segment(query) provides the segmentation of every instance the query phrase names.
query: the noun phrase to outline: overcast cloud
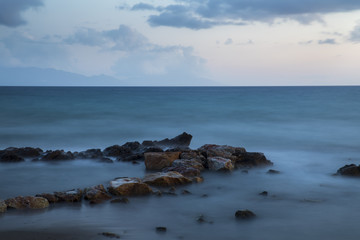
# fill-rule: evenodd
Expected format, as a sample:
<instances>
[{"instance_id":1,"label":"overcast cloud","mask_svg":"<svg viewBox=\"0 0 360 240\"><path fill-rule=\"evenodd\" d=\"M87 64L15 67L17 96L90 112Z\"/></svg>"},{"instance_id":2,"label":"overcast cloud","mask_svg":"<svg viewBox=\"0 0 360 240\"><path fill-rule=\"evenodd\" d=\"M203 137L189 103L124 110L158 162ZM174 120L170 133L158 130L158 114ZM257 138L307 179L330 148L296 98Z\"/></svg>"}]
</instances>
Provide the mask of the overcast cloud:
<instances>
[{"instance_id":1,"label":"overcast cloud","mask_svg":"<svg viewBox=\"0 0 360 240\"><path fill-rule=\"evenodd\" d=\"M35 8L43 5L43 1L41 0L0 0L0 25L4 25L10 27L16 27L20 25L26 24L26 20L24 20L21 14L26 10L31 8Z\"/></svg>"}]
</instances>

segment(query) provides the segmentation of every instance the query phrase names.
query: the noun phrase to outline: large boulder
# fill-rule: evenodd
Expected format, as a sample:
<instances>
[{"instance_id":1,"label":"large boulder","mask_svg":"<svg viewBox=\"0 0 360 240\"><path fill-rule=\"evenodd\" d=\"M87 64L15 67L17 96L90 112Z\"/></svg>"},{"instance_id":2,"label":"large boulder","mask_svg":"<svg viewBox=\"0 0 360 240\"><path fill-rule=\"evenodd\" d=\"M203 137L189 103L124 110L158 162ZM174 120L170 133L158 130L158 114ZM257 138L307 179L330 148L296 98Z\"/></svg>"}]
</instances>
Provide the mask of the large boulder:
<instances>
[{"instance_id":1,"label":"large boulder","mask_svg":"<svg viewBox=\"0 0 360 240\"><path fill-rule=\"evenodd\" d=\"M360 165L358 166L354 164L349 164L351 165L346 165L337 170L337 174L343 175L346 176L356 177L360 177Z\"/></svg>"},{"instance_id":2,"label":"large boulder","mask_svg":"<svg viewBox=\"0 0 360 240\"><path fill-rule=\"evenodd\" d=\"M106 190L102 184L99 185L87 188L84 191L84 199L90 201L90 203L99 203L105 200L108 200L112 198L112 197Z\"/></svg>"},{"instance_id":3,"label":"large boulder","mask_svg":"<svg viewBox=\"0 0 360 240\"><path fill-rule=\"evenodd\" d=\"M159 147L163 149L167 148L172 149L188 149L192 139L192 135L189 134L185 132L171 139L168 139L168 138L158 141L145 141L141 144L143 148L144 147Z\"/></svg>"},{"instance_id":4,"label":"large boulder","mask_svg":"<svg viewBox=\"0 0 360 240\"><path fill-rule=\"evenodd\" d=\"M30 196L22 197L24 196L19 196L17 197L5 200L5 202L8 208L21 209L29 208L30 209L40 209L45 208L49 206L49 203L47 199L40 197L34 197Z\"/></svg>"},{"instance_id":5,"label":"large boulder","mask_svg":"<svg viewBox=\"0 0 360 240\"><path fill-rule=\"evenodd\" d=\"M0 213L2 213L6 212L7 208L7 206L5 202L1 200L0 201Z\"/></svg>"},{"instance_id":6,"label":"large boulder","mask_svg":"<svg viewBox=\"0 0 360 240\"><path fill-rule=\"evenodd\" d=\"M42 156L41 160L46 161L56 161L69 160L73 160L75 158L73 154L70 151L66 152L63 150L57 150L53 151L47 151L43 157Z\"/></svg>"},{"instance_id":7,"label":"large boulder","mask_svg":"<svg viewBox=\"0 0 360 240\"><path fill-rule=\"evenodd\" d=\"M15 154L10 152L7 152L3 154L0 158L0 162L6 163L10 163L21 162L26 161L23 158Z\"/></svg>"},{"instance_id":8,"label":"large boulder","mask_svg":"<svg viewBox=\"0 0 360 240\"><path fill-rule=\"evenodd\" d=\"M192 182L189 178L185 177L181 174L177 172L173 171L169 172L160 172L146 175L142 181L150 185L164 187L187 184Z\"/></svg>"},{"instance_id":9,"label":"large boulder","mask_svg":"<svg viewBox=\"0 0 360 240\"><path fill-rule=\"evenodd\" d=\"M210 170L219 171L231 171L235 168L234 167L232 160L230 159L225 158L221 157L208 157L208 167Z\"/></svg>"},{"instance_id":10,"label":"large boulder","mask_svg":"<svg viewBox=\"0 0 360 240\"><path fill-rule=\"evenodd\" d=\"M118 196L140 196L147 195L151 193L152 193L152 189L145 183L141 181L142 180L138 178L120 177L122 178L117 178L112 181L110 181L110 186L108 187L108 191L112 194Z\"/></svg>"},{"instance_id":11,"label":"large boulder","mask_svg":"<svg viewBox=\"0 0 360 240\"><path fill-rule=\"evenodd\" d=\"M166 167L170 167L175 160L178 159L179 159L180 153L181 152L148 152L144 154L145 159L145 163L146 169L151 170L160 170Z\"/></svg>"},{"instance_id":12,"label":"large boulder","mask_svg":"<svg viewBox=\"0 0 360 240\"><path fill-rule=\"evenodd\" d=\"M131 154L132 152L130 147L124 146L115 145L105 148L103 152L105 156L120 157L126 156Z\"/></svg>"},{"instance_id":13,"label":"large boulder","mask_svg":"<svg viewBox=\"0 0 360 240\"><path fill-rule=\"evenodd\" d=\"M70 190L61 192L54 192L54 194L59 200L59 202L65 201L66 202L79 202L82 200L83 192L81 189L74 189Z\"/></svg>"}]
</instances>

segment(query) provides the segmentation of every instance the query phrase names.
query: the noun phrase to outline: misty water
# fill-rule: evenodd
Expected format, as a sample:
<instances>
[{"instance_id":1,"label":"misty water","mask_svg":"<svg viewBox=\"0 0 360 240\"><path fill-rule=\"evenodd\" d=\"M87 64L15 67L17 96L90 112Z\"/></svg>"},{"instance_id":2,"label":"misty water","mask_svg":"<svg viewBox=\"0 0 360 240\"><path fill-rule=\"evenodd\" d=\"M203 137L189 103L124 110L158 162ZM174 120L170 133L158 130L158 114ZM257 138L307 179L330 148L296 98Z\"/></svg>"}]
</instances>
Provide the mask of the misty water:
<instances>
[{"instance_id":1,"label":"misty water","mask_svg":"<svg viewBox=\"0 0 360 240\"><path fill-rule=\"evenodd\" d=\"M360 164L360 87L297 87L235 88L4 88L0 89L0 148L32 146L46 149L84 150L91 148L101 148L130 141L157 140L175 136L185 131L194 135L190 148L197 148L207 143L224 144L244 147L249 151L263 152L274 164L271 168L282 172L275 175L265 173L270 168L254 168L245 173L239 170L228 173L203 172L204 182L177 187L178 196L146 197L130 198L130 204L59 204L42 211L10 211L0 216L0 231L83 231L91 234L85 239L101 239L96 233L108 231L120 234L122 239L338 239L358 239L359 234L360 204L359 179L333 176L337 169L346 164ZM79 160L53 163L33 162L29 159L24 163L0 165L0 199L5 198L86 187L102 183L106 184L115 177L130 176L141 177L146 174L144 165L119 162L112 164L101 163L89 160ZM253 221L235 221L234 212L240 209L251 209L257 216ZM162 235L154 231L156 226L165 226L169 230ZM199 224L196 220L199 215L204 215L207 222ZM190 190L191 195L181 195L183 189ZM268 191L268 196L258 195L263 191Z\"/></svg>"}]
</instances>

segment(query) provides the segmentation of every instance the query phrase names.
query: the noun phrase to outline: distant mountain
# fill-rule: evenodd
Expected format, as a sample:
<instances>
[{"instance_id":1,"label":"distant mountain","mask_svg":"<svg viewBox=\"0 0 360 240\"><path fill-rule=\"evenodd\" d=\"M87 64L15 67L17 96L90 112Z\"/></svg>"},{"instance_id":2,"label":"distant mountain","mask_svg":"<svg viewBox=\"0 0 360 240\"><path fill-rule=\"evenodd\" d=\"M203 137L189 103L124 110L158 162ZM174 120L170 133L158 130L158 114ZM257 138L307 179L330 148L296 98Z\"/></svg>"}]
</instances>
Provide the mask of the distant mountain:
<instances>
[{"instance_id":1,"label":"distant mountain","mask_svg":"<svg viewBox=\"0 0 360 240\"><path fill-rule=\"evenodd\" d=\"M89 77L79 74L72 73L64 71L52 69L30 68L8 68L0 67L0 86L119 86L124 85L122 81L112 77L104 75L93 76Z\"/></svg>"}]
</instances>

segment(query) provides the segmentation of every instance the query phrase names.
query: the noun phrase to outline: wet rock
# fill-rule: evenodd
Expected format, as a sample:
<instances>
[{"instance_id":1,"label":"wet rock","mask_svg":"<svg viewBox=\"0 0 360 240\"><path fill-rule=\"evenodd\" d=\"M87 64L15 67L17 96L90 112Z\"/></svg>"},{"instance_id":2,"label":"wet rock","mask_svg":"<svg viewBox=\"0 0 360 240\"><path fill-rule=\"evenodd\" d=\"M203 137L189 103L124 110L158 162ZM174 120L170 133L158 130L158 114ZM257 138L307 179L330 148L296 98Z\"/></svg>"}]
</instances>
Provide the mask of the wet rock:
<instances>
[{"instance_id":1,"label":"wet rock","mask_svg":"<svg viewBox=\"0 0 360 240\"><path fill-rule=\"evenodd\" d=\"M273 169L269 169L267 172L267 174L280 174L280 171L278 171Z\"/></svg>"},{"instance_id":2,"label":"wet rock","mask_svg":"<svg viewBox=\"0 0 360 240\"><path fill-rule=\"evenodd\" d=\"M117 198L113 200L109 201L112 203L119 203L128 204L129 203L129 199L124 197L122 198Z\"/></svg>"},{"instance_id":3,"label":"wet rock","mask_svg":"<svg viewBox=\"0 0 360 240\"><path fill-rule=\"evenodd\" d=\"M246 219L251 219L257 216L251 211L246 209L247 210L240 210L236 211L235 216L237 219L241 219L245 220Z\"/></svg>"},{"instance_id":4,"label":"wet rock","mask_svg":"<svg viewBox=\"0 0 360 240\"><path fill-rule=\"evenodd\" d=\"M193 159L199 161L200 163L204 163L206 159L206 158L200 151L196 150L190 150L186 151L183 151L180 156L180 159Z\"/></svg>"},{"instance_id":5,"label":"wet rock","mask_svg":"<svg viewBox=\"0 0 360 240\"><path fill-rule=\"evenodd\" d=\"M165 172L167 173L160 172L152 174L146 175L142 182L144 182L150 185L165 187L173 186L178 185L187 184L192 182L189 178L185 177L181 174L173 171L174 172Z\"/></svg>"},{"instance_id":6,"label":"wet rock","mask_svg":"<svg viewBox=\"0 0 360 240\"><path fill-rule=\"evenodd\" d=\"M136 142L128 142L121 146L128 148L132 151L136 151L139 150L139 149L141 146L139 142L135 141Z\"/></svg>"},{"instance_id":7,"label":"wet rock","mask_svg":"<svg viewBox=\"0 0 360 240\"><path fill-rule=\"evenodd\" d=\"M160 227L156 227L156 232L162 232L163 233L167 231L167 228L166 227L158 226Z\"/></svg>"},{"instance_id":8,"label":"wet rock","mask_svg":"<svg viewBox=\"0 0 360 240\"><path fill-rule=\"evenodd\" d=\"M177 166L175 167L170 167L163 169L163 172L167 172L174 171L178 172L184 176L189 177L196 177L200 176L201 173L200 170L197 169L189 166Z\"/></svg>"},{"instance_id":9,"label":"wet rock","mask_svg":"<svg viewBox=\"0 0 360 240\"><path fill-rule=\"evenodd\" d=\"M346 165L337 170L337 174L343 175L346 176L356 177L360 177L360 165L358 166L354 164L349 164L351 165Z\"/></svg>"},{"instance_id":10,"label":"wet rock","mask_svg":"<svg viewBox=\"0 0 360 240\"><path fill-rule=\"evenodd\" d=\"M119 196L138 196L147 195L151 193L152 193L152 189L145 183L140 180L142 179L136 178L123 177L121 178L117 178L110 182L110 186L108 188L109 192L114 195Z\"/></svg>"},{"instance_id":11,"label":"wet rock","mask_svg":"<svg viewBox=\"0 0 360 240\"><path fill-rule=\"evenodd\" d=\"M55 196L59 199L59 202L63 201L68 202L80 202L82 200L83 192L81 189L74 189L72 190L60 192L54 192Z\"/></svg>"},{"instance_id":12,"label":"wet rock","mask_svg":"<svg viewBox=\"0 0 360 240\"><path fill-rule=\"evenodd\" d=\"M202 171L204 168L203 164L202 164L201 160L199 160L195 158L191 159L178 159L174 161L173 162L171 166L174 167L190 167L200 170L198 171Z\"/></svg>"},{"instance_id":13,"label":"wet rock","mask_svg":"<svg viewBox=\"0 0 360 240\"><path fill-rule=\"evenodd\" d=\"M158 147L163 148L161 149L168 148L187 149L191 142L192 136L193 135L188 134L185 132L171 139L169 139L167 138L160 141L144 141L141 145L144 147Z\"/></svg>"},{"instance_id":14,"label":"wet rock","mask_svg":"<svg viewBox=\"0 0 360 240\"><path fill-rule=\"evenodd\" d=\"M243 154L247 152L246 151L245 148L239 147L234 147L226 145L225 145L206 144L198 149L204 156L208 158L211 157L220 157L230 159L234 161L238 158L238 156Z\"/></svg>"},{"instance_id":15,"label":"wet rock","mask_svg":"<svg viewBox=\"0 0 360 240\"><path fill-rule=\"evenodd\" d=\"M70 151L66 152L63 150L56 150L54 151L47 151L43 157L42 156L41 160L46 161L57 161L68 160L72 160L76 158L74 156Z\"/></svg>"},{"instance_id":16,"label":"wet rock","mask_svg":"<svg viewBox=\"0 0 360 240\"><path fill-rule=\"evenodd\" d=\"M103 153L102 153L101 149L88 149L88 150L80 152L81 153L78 153L76 157L78 158L87 159L101 159L103 157Z\"/></svg>"},{"instance_id":17,"label":"wet rock","mask_svg":"<svg viewBox=\"0 0 360 240\"><path fill-rule=\"evenodd\" d=\"M37 194L36 197L41 197L47 199L49 203L56 203L60 201L62 201L54 194L47 193L43 193L41 194Z\"/></svg>"},{"instance_id":18,"label":"wet rock","mask_svg":"<svg viewBox=\"0 0 360 240\"><path fill-rule=\"evenodd\" d=\"M115 238L120 239L120 235L114 233L108 232L102 232L101 235L109 238Z\"/></svg>"},{"instance_id":19,"label":"wet rock","mask_svg":"<svg viewBox=\"0 0 360 240\"><path fill-rule=\"evenodd\" d=\"M24 196L19 196L17 197L5 200L5 204L6 204L8 208L21 209L27 209L25 208L32 209L40 209L47 208L49 205L49 203L47 199L40 197L34 197L30 196L22 197Z\"/></svg>"},{"instance_id":20,"label":"wet rock","mask_svg":"<svg viewBox=\"0 0 360 240\"><path fill-rule=\"evenodd\" d=\"M268 196L268 192L266 191L262 191L264 192L259 193L259 195L264 196Z\"/></svg>"},{"instance_id":21,"label":"wet rock","mask_svg":"<svg viewBox=\"0 0 360 240\"><path fill-rule=\"evenodd\" d=\"M109 147L105 149L104 149L103 153L105 156L120 157L130 155L132 152L130 148L125 146L114 145Z\"/></svg>"},{"instance_id":22,"label":"wet rock","mask_svg":"<svg viewBox=\"0 0 360 240\"><path fill-rule=\"evenodd\" d=\"M90 203L101 203L102 201L111 199L112 197L106 190L102 184L99 185L87 188L84 191L84 199L90 201Z\"/></svg>"},{"instance_id":23,"label":"wet rock","mask_svg":"<svg viewBox=\"0 0 360 240\"><path fill-rule=\"evenodd\" d=\"M24 160L23 158L15 154L10 152L7 152L3 154L0 158L0 162L5 163L10 163L23 162Z\"/></svg>"},{"instance_id":24,"label":"wet rock","mask_svg":"<svg viewBox=\"0 0 360 240\"><path fill-rule=\"evenodd\" d=\"M180 152L148 152L144 154L145 159L145 163L146 169L151 170L160 170L166 167L170 167L175 160L179 158L180 154Z\"/></svg>"},{"instance_id":25,"label":"wet rock","mask_svg":"<svg viewBox=\"0 0 360 240\"><path fill-rule=\"evenodd\" d=\"M7 208L7 206L5 202L1 200L0 201L0 213L2 213L6 212Z\"/></svg>"},{"instance_id":26,"label":"wet rock","mask_svg":"<svg viewBox=\"0 0 360 240\"><path fill-rule=\"evenodd\" d=\"M245 152L247 153L239 154L235 162L237 167L249 167L266 166L273 165L273 163L269 160L267 159L263 153L255 152Z\"/></svg>"},{"instance_id":27,"label":"wet rock","mask_svg":"<svg viewBox=\"0 0 360 240\"><path fill-rule=\"evenodd\" d=\"M232 159L229 159L221 157L208 157L207 159L208 163L208 167L210 170L221 171L232 171L234 168L234 166L231 160Z\"/></svg>"},{"instance_id":28,"label":"wet rock","mask_svg":"<svg viewBox=\"0 0 360 240\"><path fill-rule=\"evenodd\" d=\"M20 157L26 158L39 157L43 152L43 150L39 148L33 148L29 147L19 148L11 147L1 151L0 150L0 155L7 153L10 153L16 155Z\"/></svg>"}]
</instances>

